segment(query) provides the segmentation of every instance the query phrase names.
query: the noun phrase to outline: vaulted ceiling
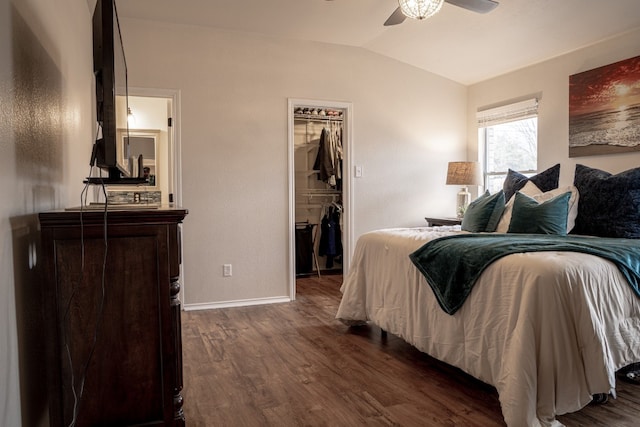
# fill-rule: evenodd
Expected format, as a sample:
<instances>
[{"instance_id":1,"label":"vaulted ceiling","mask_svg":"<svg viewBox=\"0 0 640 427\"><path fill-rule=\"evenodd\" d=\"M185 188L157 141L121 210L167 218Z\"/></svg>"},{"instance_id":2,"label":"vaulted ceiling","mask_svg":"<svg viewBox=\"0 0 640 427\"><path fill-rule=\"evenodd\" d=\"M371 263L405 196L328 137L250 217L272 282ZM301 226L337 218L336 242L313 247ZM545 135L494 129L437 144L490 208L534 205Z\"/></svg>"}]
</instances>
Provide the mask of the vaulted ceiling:
<instances>
[{"instance_id":1,"label":"vaulted ceiling","mask_svg":"<svg viewBox=\"0 0 640 427\"><path fill-rule=\"evenodd\" d=\"M226 30L360 47L468 85L549 59L640 27L640 0L498 0L501 4L489 14L479 14L445 3L438 15L422 21L407 19L401 25L386 27L382 24L398 5L395 0L118 0L118 10L121 17L209 27Z\"/></svg>"}]
</instances>

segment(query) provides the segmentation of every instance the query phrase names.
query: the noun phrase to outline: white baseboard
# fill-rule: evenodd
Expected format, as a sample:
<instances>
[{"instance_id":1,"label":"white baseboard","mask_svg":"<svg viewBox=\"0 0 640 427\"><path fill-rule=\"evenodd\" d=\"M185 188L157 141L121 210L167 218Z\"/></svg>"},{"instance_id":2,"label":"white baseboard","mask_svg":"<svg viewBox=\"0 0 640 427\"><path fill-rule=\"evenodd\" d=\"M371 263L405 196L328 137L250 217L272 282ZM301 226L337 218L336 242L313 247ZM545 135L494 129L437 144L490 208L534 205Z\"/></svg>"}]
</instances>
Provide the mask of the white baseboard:
<instances>
[{"instance_id":1,"label":"white baseboard","mask_svg":"<svg viewBox=\"0 0 640 427\"><path fill-rule=\"evenodd\" d=\"M183 304L183 310L188 311L205 310L214 309L236 307L240 307L270 304L290 302L291 298L285 296L281 297L275 297L229 301L210 303Z\"/></svg>"}]
</instances>

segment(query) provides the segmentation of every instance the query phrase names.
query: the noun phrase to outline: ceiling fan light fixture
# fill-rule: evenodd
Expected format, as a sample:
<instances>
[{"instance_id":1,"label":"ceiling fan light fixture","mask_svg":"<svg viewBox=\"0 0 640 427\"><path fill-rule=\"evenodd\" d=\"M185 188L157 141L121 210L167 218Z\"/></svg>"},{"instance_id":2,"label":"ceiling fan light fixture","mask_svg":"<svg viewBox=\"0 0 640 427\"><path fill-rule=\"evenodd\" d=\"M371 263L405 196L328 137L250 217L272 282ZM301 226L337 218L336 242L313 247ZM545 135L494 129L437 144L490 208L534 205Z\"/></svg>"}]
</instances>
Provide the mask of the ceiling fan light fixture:
<instances>
[{"instance_id":1,"label":"ceiling fan light fixture","mask_svg":"<svg viewBox=\"0 0 640 427\"><path fill-rule=\"evenodd\" d=\"M403 14L408 17L413 19L422 20L430 17L437 13L441 8L445 0L399 0L399 6Z\"/></svg>"}]
</instances>

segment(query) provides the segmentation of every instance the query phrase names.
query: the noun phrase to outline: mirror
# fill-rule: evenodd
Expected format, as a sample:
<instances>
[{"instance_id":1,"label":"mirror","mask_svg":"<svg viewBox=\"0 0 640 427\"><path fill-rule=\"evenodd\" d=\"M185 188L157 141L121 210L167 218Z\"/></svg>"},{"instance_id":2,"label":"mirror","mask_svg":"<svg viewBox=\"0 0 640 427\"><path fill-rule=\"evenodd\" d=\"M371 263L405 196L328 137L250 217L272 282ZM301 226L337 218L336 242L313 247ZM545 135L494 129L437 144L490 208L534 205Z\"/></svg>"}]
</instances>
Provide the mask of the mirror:
<instances>
[{"instance_id":1,"label":"mirror","mask_svg":"<svg viewBox=\"0 0 640 427\"><path fill-rule=\"evenodd\" d=\"M146 176L149 182L145 184L108 186L107 193L108 202L112 204L133 204L154 205L158 206L167 203L168 190L167 185L169 181L165 155L163 153L163 148L166 144L162 138L162 132L158 130L134 130L118 129L117 135L121 150L121 160L127 165L132 176ZM142 154L142 173L139 174L138 157ZM128 153L128 159L124 159L124 153Z\"/></svg>"},{"instance_id":2,"label":"mirror","mask_svg":"<svg viewBox=\"0 0 640 427\"><path fill-rule=\"evenodd\" d=\"M121 159L125 165L128 165L131 176L143 176L149 180L148 187L156 188L158 184L158 166L156 161L157 145L160 132L153 130L129 130L128 135L126 129L118 129L118 142L123 148L120 152L129 154L129 159ZM142 166L143 168L142 173L139 173L138 166L138 157L142 154L143 162Z\"/></svg>"}]
</instances>

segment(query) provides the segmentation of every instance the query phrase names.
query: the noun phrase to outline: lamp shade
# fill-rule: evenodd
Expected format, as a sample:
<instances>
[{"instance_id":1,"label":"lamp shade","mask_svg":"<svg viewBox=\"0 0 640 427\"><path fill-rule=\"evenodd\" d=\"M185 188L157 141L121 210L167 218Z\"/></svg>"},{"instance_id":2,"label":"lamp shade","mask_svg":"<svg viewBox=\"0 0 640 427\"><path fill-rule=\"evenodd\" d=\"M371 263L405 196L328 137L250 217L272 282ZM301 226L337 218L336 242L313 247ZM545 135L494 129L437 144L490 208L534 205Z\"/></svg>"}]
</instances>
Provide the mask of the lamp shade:
<instances>
[{"instance_id":1,"label":"lamp shade","mask_svg":"<svg viewBox=\"0 0 640 427\"><path fill-rule=\"evenodd\" d=\"M460 185L464 186L473 185L482 185L482 180L480 164L477 162L449 162L448 167L446 185Z\"/></svg>"},{"instance_id":2,"label":"lamp shade","mask_svg":"<svg viewBox=\"0 0 640 427\"><path fill-rule=\"evenodd\" d=\"M419 20L431 17L441 9L444 0L399 0L399 5L402 12L407 17Z\"/></svg>"}]
</instances>

